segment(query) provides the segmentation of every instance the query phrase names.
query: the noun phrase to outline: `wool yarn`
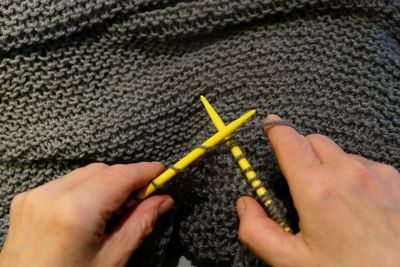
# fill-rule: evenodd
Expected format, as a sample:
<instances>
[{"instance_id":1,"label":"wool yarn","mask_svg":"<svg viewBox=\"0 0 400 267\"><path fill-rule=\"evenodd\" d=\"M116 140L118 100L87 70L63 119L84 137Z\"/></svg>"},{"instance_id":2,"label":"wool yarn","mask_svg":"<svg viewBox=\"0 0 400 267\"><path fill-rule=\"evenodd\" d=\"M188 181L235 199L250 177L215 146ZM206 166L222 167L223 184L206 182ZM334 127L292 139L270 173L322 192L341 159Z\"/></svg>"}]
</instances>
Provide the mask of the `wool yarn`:
<instances>
[{"instance_id":1,"label":"wool yarn","mask_svg":"<svg viewBox=\"0 0 400 267\"><path fill-rule=\"evenodd\" d=\"M235 136L262 179L283 202L293 226L297 223L286 184L278 168L272 152L259 126L265 114L276 113L300 129L303 134L320 133L330 137L348 152L400 167L400 2L396 0L252 0L180 0L56 0L2 0L0 6L0 241L4 241L8 225L9 204L15 194L30 189L92 162L121 163L158 160L170 165L216 131L198 98L204 94L227 123L254 107L259 114L236 132ZM171 250L178 249L195 262L221 266L255 266L264 264L237 241L238 219L235 210L235 202L239 196L253 193L227 149L217 149L162 188L176 199L175 209L157 223L155 230L132 260L146 266L162 266Z\"/></svg>"}]
</instances>

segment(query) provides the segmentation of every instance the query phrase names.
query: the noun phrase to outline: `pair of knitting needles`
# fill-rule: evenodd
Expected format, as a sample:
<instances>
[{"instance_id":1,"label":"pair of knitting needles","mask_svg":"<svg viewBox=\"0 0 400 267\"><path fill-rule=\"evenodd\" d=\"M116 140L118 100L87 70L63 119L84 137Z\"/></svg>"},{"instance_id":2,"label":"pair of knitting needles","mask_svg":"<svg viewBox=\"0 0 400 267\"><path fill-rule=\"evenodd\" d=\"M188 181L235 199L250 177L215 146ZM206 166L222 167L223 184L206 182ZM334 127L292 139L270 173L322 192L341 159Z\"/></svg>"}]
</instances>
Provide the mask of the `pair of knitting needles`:
<instances>
[{"instance_id":1,"label":"pair of knitting needles","mask_svg":"<svg viewBox=\"0 0 400 267\"><path fill-rule=\"evenodd\" d=\"M160 187L168 181L178 173L182 171L192 163L204 154L211 148L217 145L222 141L229 136L256 113L256 110L251 110L229 124L205 141L200 145L196 147L189 153L177 162L169 167L162 173L157 177L151 181L151 183L137 193L135 197L138 200L142 200L152 194L156 189Z\"/></svg>"},{"instance_id":2,"label":"pair of knitting needles","mask_svg":"<svg viewBox=\"0 0 400 267\"><path fill-rule=\"evenodd\" d=\"M235 141L235 140L231 138L225 143L230 149L235 161L239 166L256 193L259 198L259 200L262 204L268 211L272 211L279 212L277 208L271 195L268 191L264 186L259 177L256 173L242 150ZM200 96L201 100L208 114L218 131L222 131L226 127L222 119L211 105L204 96ZM293 232L281 214L278 222L281 226L286 232Z\"/></svg>"},{"instance_id":3,"label":"pair of knitting needles","mask_svg":"<svg viewBox=\"0 0 400 267\"><path fill-rule=\"evenodd\" d=\"M121 209L116 212L117 216L124 214L125 211L131 208L137 204L137 203L146 198L172 178L178 173L182 171L192 163L229 136L256 113L256 110L251 110L246 113L226 126L215 134L202 143L201 145L197 146L189 153L174 164L170 166L163 172L155 178L145 187L128 199Z\"/></svg>"},{"instance_id":4,"label":"pair of knitting needles","mask_svg":"<svg viewBox=\"0 0 400 267\"><path fill-rule=\"evenodd\" d=\"M253 168L245 156L242 150L231 136L236 129L237 129L255 114L257 110L251 110L226 126L221 118L203 95L201 96L201 100L208 114L218 131L217 133L212 136L200 145L196 147L189 153L177 162L169 167L157 177L151 181L151 183L141 190L134 196L136 200L130 201L130 207L135 202L145 199L160 187L204 154L211 148L219 144L220 142L225 141L230 148L235 160L240 167L258 196L260 201L267 210L271 210L271 206L274 206L275 204L271 196L255 172ZM287 233L292 231L285 220L280 215L281 220L278 222Z\"/></svg>"}]
</instances>

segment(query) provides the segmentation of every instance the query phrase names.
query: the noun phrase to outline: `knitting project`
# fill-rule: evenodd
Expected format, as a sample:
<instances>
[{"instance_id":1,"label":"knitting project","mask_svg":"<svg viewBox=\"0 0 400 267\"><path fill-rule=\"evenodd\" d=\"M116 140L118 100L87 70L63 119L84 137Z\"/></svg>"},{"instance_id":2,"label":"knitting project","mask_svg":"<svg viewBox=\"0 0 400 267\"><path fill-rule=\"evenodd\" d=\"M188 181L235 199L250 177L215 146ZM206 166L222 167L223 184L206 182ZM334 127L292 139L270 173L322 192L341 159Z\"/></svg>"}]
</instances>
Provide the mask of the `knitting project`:
<instances>
[{"instance_id":1,"label":"knitting project","mask_svg":"<svg viewBox=\"0 0 400 267\"><path fill-rule=\"evenodd\" d=\"M210 100L224 121L230 122L247 110L255 108L258 114L234 134L263 182L282 202L281 211L286 211L291 226L297 226L297 217L285 183L260 125L265 114L276 113L294 125L304 134L319 133L329 136L349 153L353 153L400 168L400 1L396 0L200 0L196 1L184 0L1 0L0 6L0 244L4 242L8 225L9 205L14 195L40 185L92 162L121 163L158 160L169 165L216 131L199 101L199 96L203 94ZM162 266L171 254L179 251L195 263L212 266L262 266L262 262L241 245L237 238L238 220L234 204L240 195L256 195L233 160L229 150L220 146L187 170L179 174L162 189L176 199L175 209L158 221L153 232L130 262L139 266Z\"/></svg>"}]
</instances>

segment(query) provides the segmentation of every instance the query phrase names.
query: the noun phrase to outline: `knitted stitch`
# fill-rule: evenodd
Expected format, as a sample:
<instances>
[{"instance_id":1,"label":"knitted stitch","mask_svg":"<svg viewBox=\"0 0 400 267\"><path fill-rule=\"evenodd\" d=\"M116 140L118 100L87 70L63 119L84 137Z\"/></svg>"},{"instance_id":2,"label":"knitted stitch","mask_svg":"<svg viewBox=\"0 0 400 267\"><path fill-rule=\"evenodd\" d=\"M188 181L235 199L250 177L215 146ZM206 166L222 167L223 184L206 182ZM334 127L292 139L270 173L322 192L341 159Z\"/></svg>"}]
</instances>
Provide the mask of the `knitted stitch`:
<instances>
[{"instance_id":1,"label":"knitted stitch","mask_svg":"<svg viewBox=\"0 0 400 267\"><path fill-rule=\"evenodd\" d=\"M1 0L0 8L0 244L4 241L8 225L9 204L15 194L37 186L92 162L121 163L157 160L171 164L216 131L199 100L201 93L209 99L225 122L231 121L247 110L257 108L258 114L234 134L264 182L268 184L277 197L283 199L292 225L296 225L296 214L292 206L287 188L259 124L266 113L276 113L302 130L302 134L317 133L328 135L348 152L400 167L400 51L399 47L400 4L398 0L375 1L325 0L197 0L125 0ZM227 149L219 149L211 152L194 166L178 175L162 189L176 199L176 207L157 226L133 260L149 266L163 265L169 244L179 244L185 255L196 262L233 266L255 266L262 263L241 245L237 238L238 220L234 205L239 196L254 193ZM143 256L150 256L151 262L145 262Z\"/></svg>"}]
</instances>

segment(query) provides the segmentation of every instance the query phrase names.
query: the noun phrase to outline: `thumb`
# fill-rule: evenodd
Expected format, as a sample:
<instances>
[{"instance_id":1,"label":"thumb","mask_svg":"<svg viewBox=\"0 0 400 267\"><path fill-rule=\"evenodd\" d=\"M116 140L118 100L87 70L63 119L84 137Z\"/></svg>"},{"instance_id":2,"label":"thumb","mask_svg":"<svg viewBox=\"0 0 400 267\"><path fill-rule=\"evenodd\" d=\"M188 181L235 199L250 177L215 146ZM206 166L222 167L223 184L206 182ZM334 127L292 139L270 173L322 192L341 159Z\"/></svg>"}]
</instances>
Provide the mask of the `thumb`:
<instances>
[{"instance_id":1,"label":"thumb","mask_svg":"<svg viewBox=\"0 0 400 267\"><path fill-rule=\"evenodd\" d=\"M290 234L284 231L278 224L268 217L262 207L251 197L241 197L237 202L237 209L240 221L239 232L239 240L247 247L251 250L258 256L268 263L274 266L313 266L308 249L300 236Z\"/></svg>"},{"instance_id":2,"label":"thumb","mask_svg":"<svg viewBox=\"0 0 400 267\"><path fill-rule=\"evenodd\" d=\"M100 262L102 266L124 266L128 259L144 240L151 232L158 217L164 214L171 209L174 203L173 199L166 195L157 195L148 198L139 203L123 220L119 225L104 242L104 244L97 256L96 262Z\"/></svg>"}]
</instances>

